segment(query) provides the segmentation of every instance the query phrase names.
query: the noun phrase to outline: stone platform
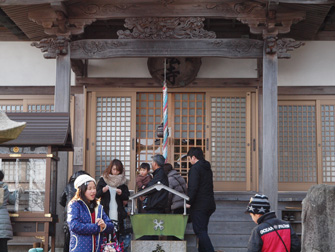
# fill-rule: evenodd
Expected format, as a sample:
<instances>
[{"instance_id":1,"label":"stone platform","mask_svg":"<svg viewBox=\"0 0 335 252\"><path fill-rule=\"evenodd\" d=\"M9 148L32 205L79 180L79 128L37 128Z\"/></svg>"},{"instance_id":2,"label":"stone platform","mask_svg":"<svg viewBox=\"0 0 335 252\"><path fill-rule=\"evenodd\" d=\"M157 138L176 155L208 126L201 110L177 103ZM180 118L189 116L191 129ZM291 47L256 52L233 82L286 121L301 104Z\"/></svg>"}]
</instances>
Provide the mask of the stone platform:
<instances>
[{"instance_id":1,"label":"stone platform","mask_svg":"<svg viewBox=\"0 0 335 252\"><path fill-rule=\"evenodd\" d=\"M134 252L182 252L186 252L187 248L186 241L170 241L150 240L146 241L138 240L135 240L131 241L131 251Z\"/></svg>"}]
</instances>

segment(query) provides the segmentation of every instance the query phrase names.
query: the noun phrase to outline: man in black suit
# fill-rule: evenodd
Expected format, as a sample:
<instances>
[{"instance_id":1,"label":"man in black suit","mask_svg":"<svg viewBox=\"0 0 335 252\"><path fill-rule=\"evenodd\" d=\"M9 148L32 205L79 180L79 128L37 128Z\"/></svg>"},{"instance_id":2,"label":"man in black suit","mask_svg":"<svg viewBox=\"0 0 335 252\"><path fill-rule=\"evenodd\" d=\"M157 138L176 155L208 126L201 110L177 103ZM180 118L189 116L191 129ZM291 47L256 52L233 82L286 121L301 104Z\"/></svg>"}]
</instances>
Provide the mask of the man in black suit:
<instances>
[{"instance_id":1,"label":"man in black suit","mask_svg":"<svg viewBox=\"0 0 335 252\"><path fill-rule=\"evenodd\" d=\"M187 154L189 161L192 165L189 171L188 176L188 193L189 199L190 215L192 222L194 231L199 241L198 252L214 252L214 248L208 235L208 225L210 217L214 212L216 208L214 197L213 182L213 176L210 163L204 159L204 157L202 149L198 147L192 147Z\"/></svg>"}]
</instances>

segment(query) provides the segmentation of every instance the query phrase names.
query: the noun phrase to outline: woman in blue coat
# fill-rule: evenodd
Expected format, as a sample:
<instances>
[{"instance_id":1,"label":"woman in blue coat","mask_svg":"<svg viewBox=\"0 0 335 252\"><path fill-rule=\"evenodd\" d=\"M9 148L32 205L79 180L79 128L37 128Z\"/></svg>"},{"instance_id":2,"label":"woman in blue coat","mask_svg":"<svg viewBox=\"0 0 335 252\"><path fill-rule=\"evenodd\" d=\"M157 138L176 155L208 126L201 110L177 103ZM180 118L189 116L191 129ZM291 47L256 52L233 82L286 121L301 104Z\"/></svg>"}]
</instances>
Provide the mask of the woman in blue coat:
<instances>
[{"instance_id":1,"label":"woman in blue coat","mask_svg":"<svg viewBox=\"0 0 335 252\"><path fill-rule=\"evenodd\" d=\"M77 190L76 194L69 204L68 207L68 214L67 221L69 225L70 233L70 251L77 252L99 252L102 244L103 237L102 233L112 233L113 229L113 224L105 213L102 206L96 201L96 181L88 175L81 175L75 180L74 185Z\"/></svg>"}]
</instances>

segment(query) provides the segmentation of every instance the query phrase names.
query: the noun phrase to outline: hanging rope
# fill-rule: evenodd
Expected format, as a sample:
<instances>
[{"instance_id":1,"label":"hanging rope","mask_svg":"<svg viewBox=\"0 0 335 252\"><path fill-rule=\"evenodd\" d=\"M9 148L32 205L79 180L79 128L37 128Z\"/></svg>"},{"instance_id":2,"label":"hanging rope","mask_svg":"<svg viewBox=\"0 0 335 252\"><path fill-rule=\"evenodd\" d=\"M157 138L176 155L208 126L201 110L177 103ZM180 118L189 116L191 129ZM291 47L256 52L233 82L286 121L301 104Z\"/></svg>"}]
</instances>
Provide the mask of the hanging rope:
<instances>
[{"instance_id":1,"label":"hanging rope","mask_svg":"<svg viewBox=\"0 0 335 252\"><path fill-rule=\"evenodd\" d=\"M163 155L165 159L165 162L167 162L168 148L167 144L168 142L168 95L167 91L166 74L166 58L164 61L164 73L163 92L163 128L164 132L163 149Z\"/></svg>"}]
</instances>

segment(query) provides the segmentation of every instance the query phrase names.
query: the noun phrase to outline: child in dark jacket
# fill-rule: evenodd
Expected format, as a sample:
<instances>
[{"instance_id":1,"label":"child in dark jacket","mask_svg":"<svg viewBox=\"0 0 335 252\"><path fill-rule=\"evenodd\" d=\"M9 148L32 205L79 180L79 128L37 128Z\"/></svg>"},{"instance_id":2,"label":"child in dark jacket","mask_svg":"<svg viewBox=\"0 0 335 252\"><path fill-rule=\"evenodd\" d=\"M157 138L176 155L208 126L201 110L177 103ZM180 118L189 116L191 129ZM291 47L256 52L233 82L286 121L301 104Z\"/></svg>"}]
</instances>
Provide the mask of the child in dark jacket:
<instances>
[{"instance_id":1,"label":"child in dark jacket","mask_svg":"<svg viewBox=\"0 0 335 252\"><path fill-rule=\"evenodd\" d=\"M149 173L150 169L150 165L147 163L142 163L140 166L139 170L139 174L136 179L136 186L138 191L142 191L151 180L152 178L150 174ZM138 212L141 213L145 212L144 210L146 206L146 203L147 199L141 197L138 201L137 206L138 204Z\"/></svg>"},{"instance_id":2,"label":"child in dark jacket","mask_svg":"<svg viewBox=\"0 0 335 252\"><path fill-rule=\"evenodd\" d=\"M251 198L247 207L246 213L249 213L252 219L257 225L252 231L248 244L248 252L262 252L285 251L296 252L301 251L301 245L300 241L298 237L294 231L290 223L276 218L275 212L270 212L270 204L266 195L261 195L257 194Z\"/></svg>"}]
</instances>

